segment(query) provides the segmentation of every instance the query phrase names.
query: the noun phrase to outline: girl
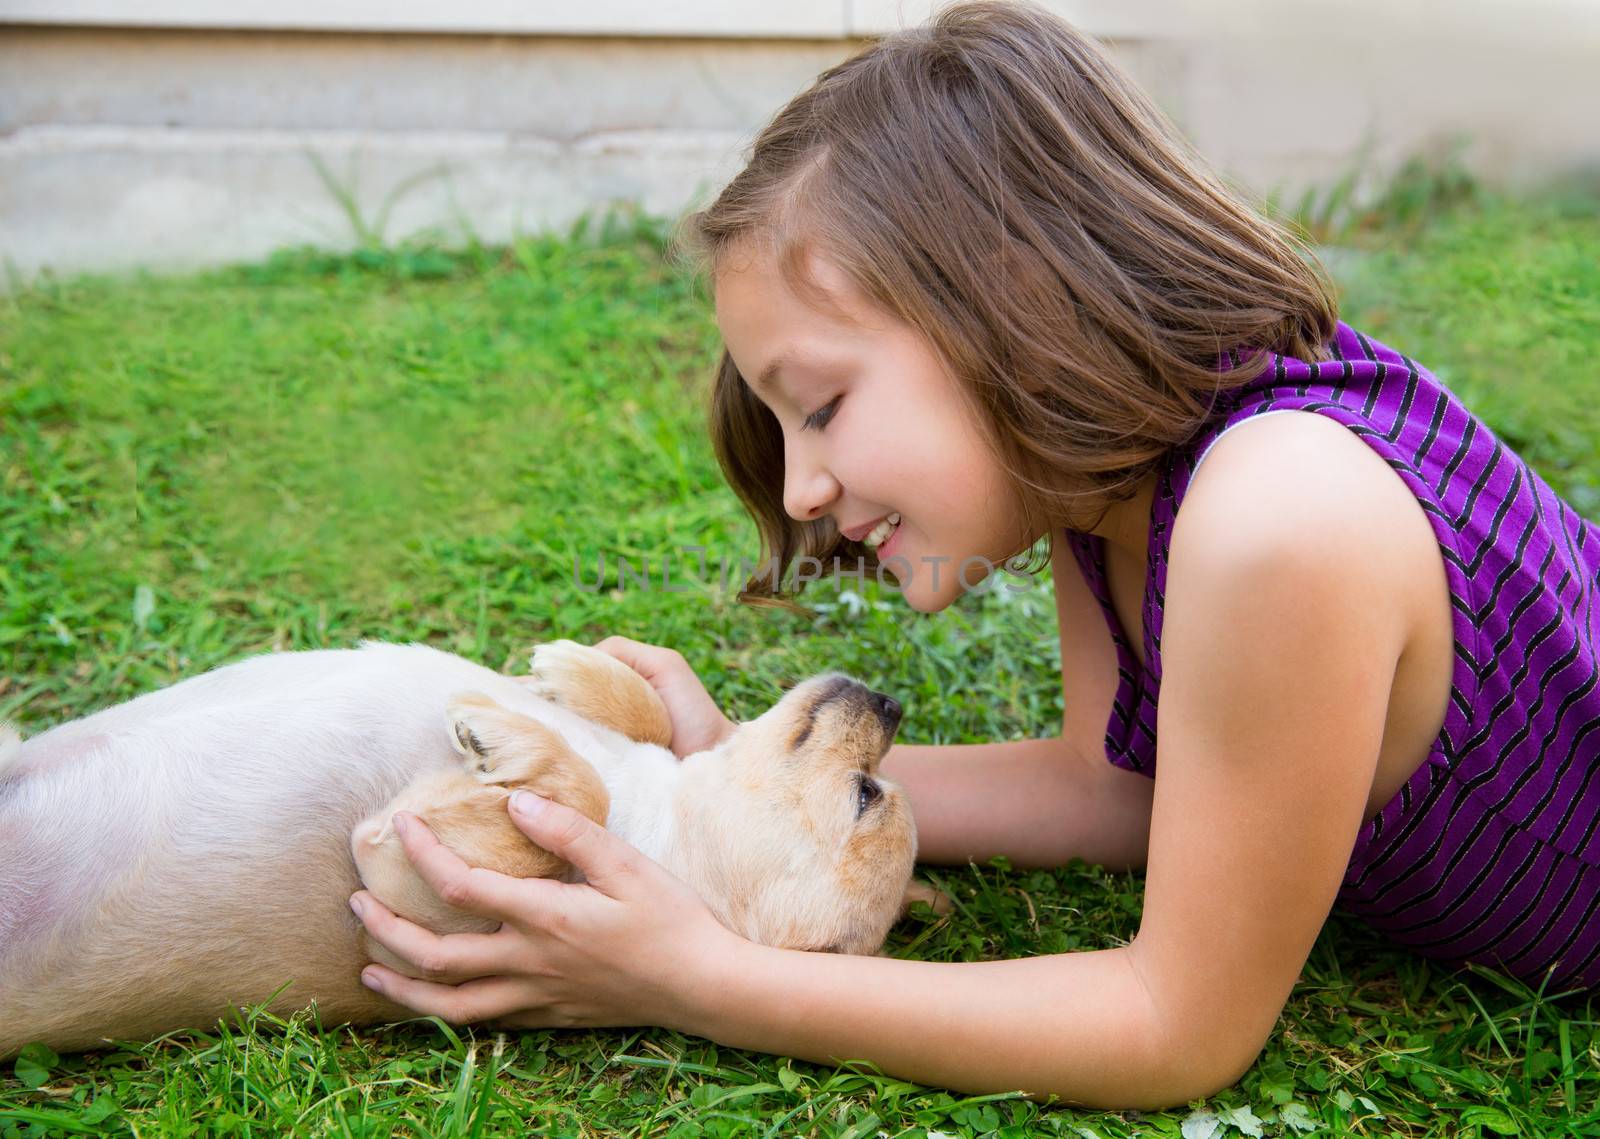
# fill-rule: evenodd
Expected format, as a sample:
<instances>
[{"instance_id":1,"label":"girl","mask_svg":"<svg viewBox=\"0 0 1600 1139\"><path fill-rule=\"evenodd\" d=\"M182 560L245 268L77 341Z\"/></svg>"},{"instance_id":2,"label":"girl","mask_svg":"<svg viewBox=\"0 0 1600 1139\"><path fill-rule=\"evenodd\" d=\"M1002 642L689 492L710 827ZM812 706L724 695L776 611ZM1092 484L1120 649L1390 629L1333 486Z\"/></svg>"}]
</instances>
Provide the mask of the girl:
<instances>
[{"instance_id":1,"label":"girl","mask_svg":"<svg viewBox=\"0 0 1600 1139\"><path fill-rule=\"evenodd\" d=\"M896 746L883 767L910 792L925 861L958 863L1004 854L1020 865L1057 865L1072 857L1147 871L1143 925L1127 947L1031 959L955 965L774 950L740 941L666 872L568 810L519 796L512 812L529 837L581 867L588 885L513 880L465 867L414 822L405 829L413 861L447 901L503 921L497 934L436 937L356 895L367 928L423 980L371 965L367 983L404 1004L460 1022L492 1017L527 1026L651 1024L826 1063L863 1058L900 1077L971 1091L1018 1089L1088 1105L1154 1108L1210 1095L1238 1078L1261 1049L1335 900L1422 954L1490 964L1556 990L1600 983L1600 712L1593 602L1600 536L1420 365L1338 321L1326 281L1288 239L1225 190L1113 63L1064 24L1028 7L986 2L952 7L928 27L889 37L821 76L757 138L749 165L693 224L710 262L724 352L711 421L719 460L777 559L876 556L917 611L942 610L991 567L1050 535L1067 708L1060 738L956 747ZM614 637L601 646L640 670L669 702L680 756L713 745L729 726L679 655Z\"/></svg>"}]
</instances>

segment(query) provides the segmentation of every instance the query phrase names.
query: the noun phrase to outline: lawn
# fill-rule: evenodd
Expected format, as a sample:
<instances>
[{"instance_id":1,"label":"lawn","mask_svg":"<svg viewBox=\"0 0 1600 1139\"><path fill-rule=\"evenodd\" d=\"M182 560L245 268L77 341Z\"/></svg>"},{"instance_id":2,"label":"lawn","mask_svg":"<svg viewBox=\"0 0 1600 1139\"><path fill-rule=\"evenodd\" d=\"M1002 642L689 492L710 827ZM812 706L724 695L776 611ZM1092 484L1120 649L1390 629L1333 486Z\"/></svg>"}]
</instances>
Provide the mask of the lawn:
<instances>
[{"instance_id":1,"label":"lawn","mask_svg":"<svg viewBox=\"0 0 1600 1139\"><path fill-rule=\"evenodd\" d=\"M373 249L345 257L293 250L262 263L180 278L47 281L0 300L0 714L32 732L256 651L353 645L363 638L421 640L515 672L539 640L620 633L681 648L731 715L757 715L784 685L839 666L905 703L904 741L955 742L1042 736L1060 727L1059 654L1049 587L973 594L942 614L920 617L874 586L828 584L806 594L817 616L744 608L724 584L755 551L753 531L720 479L699 421L716 342L704 293L665 257L660 226L622 221L491 250ZM423 1021L364 1031L245 1012L214 1031L67 1058L34 1051L0 1073L0 1135L171 1134L495 1135L523 1127L559 1135L1064 1136L1326 1134L1600 1136L1600 1029L1592 996L1540 993L1486 971L1456 972L1394 950L1337 914L1322 935L1263 1057L1239 1085L1204 1105L1157 1114L1074 1112L1007 1096L961 1097L883 1077L859 1065L836 1070L727 1049L663 1030L496 1034ZM1600 202L1577 195L1514 201L1485 196L1415 215L1372 215L1330 232L1348 320L1431 367L1585 513L1600 517ZM1082 865L1036 873L995 865L937 874L958 903L951 918L914 917L898 928L888 952L928 960L973 960L1118 945L1137 929L1141 880ZM618 579L618 558L649 574Z\"/></svg>"}]
</instances>

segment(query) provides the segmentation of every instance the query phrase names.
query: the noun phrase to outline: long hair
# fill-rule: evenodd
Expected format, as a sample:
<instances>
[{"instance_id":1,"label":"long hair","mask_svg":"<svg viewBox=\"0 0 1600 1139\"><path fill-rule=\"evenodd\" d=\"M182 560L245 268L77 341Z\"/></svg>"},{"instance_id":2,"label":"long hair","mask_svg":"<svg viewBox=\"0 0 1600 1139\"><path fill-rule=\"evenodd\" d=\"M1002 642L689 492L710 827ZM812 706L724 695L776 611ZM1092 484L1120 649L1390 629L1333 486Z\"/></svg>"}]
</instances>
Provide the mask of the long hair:
<instances>
[{"instance_id":1,"label":"long hair","mask_svg":"<svg viewBox=\"0 0 1600 1139\"><path fill-rule=\"evenodd\" d=\"M783 108L756 138L748 163L709 207L685 219L684 238L715 275L725 252L749 242L773 257L797 293L817 292L805 274L808 254L826 256L867 300L915 328L951 369L1024 506L1031 534L1059 524L1089 530L1110 506L1131 496L1167 452L1193 438L1211 420L1219 390L1254 380L1272 352L1323 360L1338 317L1332 287L1310 251L1226 187L1165 116L1094 42L1058 18L1023 3L981 0L947 7L930 24L888 35L823 74ZM743 597L772 598L789 566L801 556L875 564L869 549L841 537L830 520L796 522L782 509L783 445L781 429L724 352L712 389L709 430L725 477L756 520L770 572L750 580Z\"/></svg>"}]
</instances>

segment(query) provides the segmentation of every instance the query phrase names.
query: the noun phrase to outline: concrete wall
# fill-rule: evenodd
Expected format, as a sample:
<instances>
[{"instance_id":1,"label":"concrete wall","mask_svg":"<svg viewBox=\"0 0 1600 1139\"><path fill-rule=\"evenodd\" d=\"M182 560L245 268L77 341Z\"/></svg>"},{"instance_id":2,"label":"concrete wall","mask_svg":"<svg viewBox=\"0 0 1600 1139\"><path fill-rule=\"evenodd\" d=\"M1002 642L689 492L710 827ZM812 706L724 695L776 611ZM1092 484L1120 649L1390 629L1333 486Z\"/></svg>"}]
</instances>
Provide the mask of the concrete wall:
<instances>
[{"instance_id":1,"label":"concrete wall","mask_svg":"<svg viewBox=\"0 0 1600 1139\"><path fill-rule=\"evenodd\" d=\"M924 17L930 4L916 0L669 4L598 0L581 7L460 0L452 5L380 5L370 0L236 0L0 0L0 253L19 271L172 267L256 257L287 243L350 246L358 237L338 199L346 194L369 225L385 214L390 241L428 230L459 241L467 228L489 241L560 224L605 201L636 200L655 212L673 212L712 191L732 173L753 131L794 91L877 32ZM1183 5L1163 0L1066 0L1051 5L1102 38L1217 164L1257 190L1292 189L1338 176L1363 149L1377 171L1416 149L1456 134L1471 138L1466 160L1488 178L1519 182L1600 159L1600 7L1583 0L1393 0L1245 0Z\"/></svg>"},{"instance_id":2,"label":"concrete wall","mask_svg":"<svg viewBox=\"0 0 1600 1139\"><path fill-rule=\"evenodd\" d=\"M333 187L352 193L369 222L390 206L386 236L394 240L432 226L459 242L463 220L488 241L564 223L598 202L635 199L655 211L668 212L729 177L750 127L847 49L842 42L576 38L272 32L198 32L12 28L0 41L0 118L10 133L0 139L0 246L26 273L45 263L61 268L186 264L252 257L291 243L350 244L355 237Z\"/></svg>"}]
</instances>

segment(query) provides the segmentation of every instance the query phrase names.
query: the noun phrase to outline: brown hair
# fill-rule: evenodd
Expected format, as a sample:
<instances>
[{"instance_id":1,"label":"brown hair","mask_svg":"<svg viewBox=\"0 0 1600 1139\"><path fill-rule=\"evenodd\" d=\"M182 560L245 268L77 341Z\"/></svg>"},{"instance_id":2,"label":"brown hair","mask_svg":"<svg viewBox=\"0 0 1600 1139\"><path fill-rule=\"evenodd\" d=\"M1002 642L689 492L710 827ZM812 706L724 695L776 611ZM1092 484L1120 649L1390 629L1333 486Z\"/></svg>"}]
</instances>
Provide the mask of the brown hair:
<instances>
[{"instance_id":1,"label":"brown hair","mask_svg":"<svg viewBox=\"0 0 1600 1139\"><path fill-rule=\"evenodd\" d=\"M1031 531L1096 516L1137 489L1169 450L1190 440L1211 419L1218 391L1259 376L1268 350L1310 360L1323 359L1336 322L1336 301L1321 267L1301 244L1226 188L1164 115L1093 42L1061 20L1025 4L988 0L951 5L926 25L889 35L824 73L778 113L755 140L749 161L710 207L686 218L686 237L714 271L736 242L763 241L797 291L806 290L805 255L817 251L838 266L866 299L918 330L957 377L1022 500ZM711 394L710 435L726 477L757 523L771 572L749 582L744 599L770 597L797 556L875 565L870 549L841 537L830 519L796 522L783 510L783 442L780 427L724 352ZM1220 370L1225 353L1240 366Z\"/></svg>"}]
</instances>

